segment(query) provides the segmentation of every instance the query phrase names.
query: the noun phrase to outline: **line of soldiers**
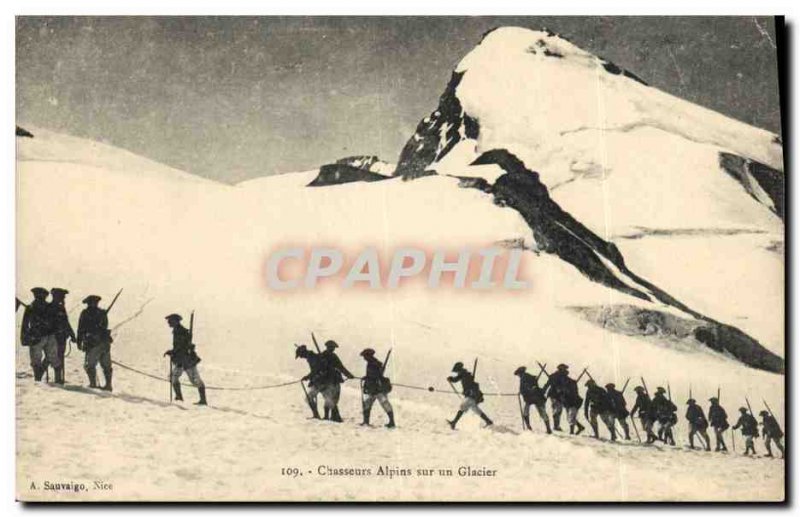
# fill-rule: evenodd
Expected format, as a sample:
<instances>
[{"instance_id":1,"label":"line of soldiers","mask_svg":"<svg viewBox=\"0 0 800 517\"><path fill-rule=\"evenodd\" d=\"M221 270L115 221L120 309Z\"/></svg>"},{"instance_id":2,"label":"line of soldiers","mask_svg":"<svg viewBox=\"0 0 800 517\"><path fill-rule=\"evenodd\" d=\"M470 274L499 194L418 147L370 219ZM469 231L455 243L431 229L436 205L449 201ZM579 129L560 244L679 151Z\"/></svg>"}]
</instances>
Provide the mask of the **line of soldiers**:
<instances>
[{"instance_id":1,"label":"line of soldiers","mask_svg":"<svg viewBox=\"0 0 800 517\"><path fill-rule=\"evenodd\" d=\"M20 339L23 346L28 348L34 379L40 382L47 374L50 366L54 371L54 382L63 385L65 381L64 371L67 342L77 343L78 349L85 352L84 367L90 382L90 387L97 388L96 377L96 368L99 363L104 374L105 384L99 389L112 391L112 365L110 355L110 346L113 340L108 329L107 311L99 308L100 296L90 295L82 300L87 306L80 314L77 334L72 328L65 306L66 295L70 292L62 288L52 288L49 292L46 288L36 287L31 290L34 297L33 301L27 305L17 299L17 310L21 304L24 308ZM49 294L52 301L46 301Z\"/></svg>"},{"instance_id":2,"label":"line of soldiers","mask_svg":"<svg viewBox=\"0 0 800 517\"><path fill-rule=\"evenodd\" d=\"M325 351L312 351L305 345L296 345L295 358L302 358L307 361L310 371L301 380L308 383L308 389L302 384L306 401L312 412L313 419L321 419L318 409L318 395L322 395L324 402L324 419L339 423L343 421L339 409L339 402L342 382L356 378L343 364L336 352L338 345L334 340L328 340L324 345ZM391 381L384 375L386 364L375 357L375 349L367 348L359 353L366 363L366 373L361 379L363 426L369 426L372 407L377 400L388 416L387 428L395 428L394 412L387 395L392 391Z\"/></svg>"},{"instance_id":3,"label":"line of soldiers","mask_svg":"<svg viewBox=\"0 0 800 517\"><path fill-rule=\"evenodd\" d=\"M513 374L519 377L519 394L523 424L530 431L530 407L535 406L548 434L561 430L561 415L566 412L570 434L579 435L585 428L577 419L580 406L584 407L584 419L589 422L594 438L600 438L598 418L606 425L612 441L617 441L617 424L621 430L625 440L631 440L628 422L630 417L638 436L634 417L638 416L649 444L659 440L669 445L676 445L673 430L678 421L677 408L664 388L659 386L651 399L645 386L635 386L636 398L633 408L628 411L624 393L627 384L619 391L613 382L600 387L585 368L576 380L570 377L568 365L561 363L553 374L548 374L544 365L539 364L540 376L529 374L525 366L518 367ZM333 341L326 341L324 352L313 352L304 345L296 345L296 358L305 358L311 371L301 379L308 382L308 389L303 385L306 401L312 410L313 418L320 419L317 407L317 396L322 393L325 403L325 419L342 422L338 407L341 383L354 377L343 365L334 350L339 346ZM717 452L727 452L723 434L729 427L725 410L720 406L718 397L711 397L708 421L702 409L692 397L687 400L686 418L689 424L689 445L693 450L696 435L701 438L706 451L710 450L710 441L707 431L709 425L714 429ZM362 379L363 425L369 425L371 407L375 400L379 401L389 417L388 427L395 427L393 410L387 396L391 389L391 381L384 376L385 364L376 359L374 349L368 348L360 353L367 363L366 374ZM462 383L462 402L454 418L446 421L454 431L458 422L467 411L474 411L489 427L494 423L479 406L485 399L473 371L469 371L462 362L456 362L447 380L455 392L454 383ZM772 457L771 444L775 444L784 458L784 449L781 441L783 434L778 423L768 410L760 413L769 458ZM745 408L740 408L741 416L732 429L741 429L746 442L746 454L755 454L753 438L758 436L758 422ZM586 382L585 399L579 395L578 382L585 373L590 377ZM548 398L551 402L553 417L552 429L546 408ZM540 389L538 380L541 375L547 375L547 382Z\"/></svg>"},{"instance_id":4,"label":"line of soldiers","mask_svg":"<svg viewBox=\"0 0 800 517\"><path fill-rule=\"evenodd\" d=\"M612 441L618 440L617 424L622 431L626 441L631 439L627 420L629 416L638 435L634 418L638 416L646 436L646 444L659 440L669 445L675 445L673 430L678 421L677 408L663 387L658 387L651 398L645 386L635 386L636 398L633 408L628 412L624 391L617 390L614 383L607 383L603 389L591 378L584 383L586 388L585 399L578 394L578 379L588 372L585 368L577 380L569 377L569 366L560 363L554 373L548 375L544 366L540 364L540 376L531 375L523 365L513 372L519 377L519 397L524 404L522 415L525 428L530 430L530 406L535 406L547 432L560 431L560 419L562 412L566 410L570 434L578 434L585 429L577 420L578 409L583 405L585 419L589 422L595 438L599 438L598 417L606 425ZM710 451L710 441L707 430L710 425L714 431L717 452L728 452L722 433L729 428L727 413L720 404L718 397L711 397L707 420L702 408L693 397L687 400L686 419L689 425L689 447L695 449L695 438L699 436L706 450ZM781 440L784 435L773 415L766 409L759 413L767 450L767 456L772 457L772 443L778 448L783 459L785 452ZM746 407L741 407L740 417L733 429L741 429L746 445L745 455L756 454L753 438L758 437L758 422ZM552 431L546 409L547 398L551 401L553 424ZM538 382L541 375L547 375L547 383L540 389Z\"/></svg>"},{"instance_id":5,"label":"line of soldiers","mask_svg":"<svg viewBox=\"0 0 800 517\"><path fill-rule=\"evenodd\" d=\"M531 430L530 407L535 406L548 434L561 430L561 416L565 411L570 434L578 435L586 428L576 419L581 406L595 438L600 438L598 416L608 430L612 441L617 441L617 424L627 440L631 440L628 423L629 416L638 435L634 418L638 416L649 445L657 440L675 446L673 430L678 421L677 408L663 387L658 387L652 399L645 386L635 386L636 398L633 408L628 411L623 389L618 391L614 383L599 387L585 368L576 380L571 378L567 364L559 364L555 372L548 374L544 365L539 364L540 374L536 376L529 373L524 365L513 371L519 378L519 393L523 423L526 429ZM113 339L108 328L108 312L116 300L106 309L99 308L100 296L90 295L82 300L87 306L80 314L77 334L73 331L65 306L68 290L61 288L46 289L36 286L32 291L34 299L28 306L18 299L16 307L25 306L20 336L22 345L28 347L35 381L41 381L52 365L56 384L64 384L64 364L67 341L76 342L79 350L85 352L84 365L91 388L96 388L96 366L100 365L106 381L100 389L112 392L112 366L110 347ZM338 406L342 383L355 377L344 365L336 353L337 343L329 339L324 346L326 350L314 352L305 345L296 345L295 358L305 358L311 371L301 379L309 385L301 384L314 419L320 419L317 400L320 393L324 400L324 420L343 422ZM191 329L184 328L181 315L171 314L165 317L173 335L172 349L163 352L170 357L170 382L177 401L183 401L180 379L184 372L199 392L198 405L207 405L206 388L197 367L201 360L196 352ZM361 379L363 425L369 426L372 407L377 400L388 416L387 428L395 428L394 412L387 395L392 391L391 380L385 376L386 363L375 358L375 349L365 348L360 354L366 363L366 373ZM708 420L695 399L689 398L685 417L689 425L689 445L693 450L695 437L700 437L706 451L710 450L709 425L714 430L717 452L728 452L723 434L729 427L727 414L717 397L711 397ZM462 383L462 402L453 420L446 420L453 430L466 412L473 411L490 427L494 423L480 407L484 397L474 371L470 372L462 362L456 362L447 380L450 385ZM768 456L773 457L771 445L776 446L784 459L783 432L771 412L764 410L759 413ZM759 434L757 420L747 408L740 407L740 416L733 429L740 429L746 444L745 455L756 454L754 440ZM589 376L584 399L579 395L578 382L585 373ZM546 408L548 398L551 402L553 423L552 429ZM547 375L547 383L539 388L540 375Z\"/></svg>"},{"instance_id":6,"label":"line of soldiers","mask_svg":"<svg viewBox=\"0 0 800 517\"><path fill-rule=\"evenodd\" d=\"M98 388L105 391L112 391L112 369L111 348L113 338L109 329L108 314L121 291L106 309L98 307L102 298L97 295L89 295L82 300L86 307L79 316L77 333L73 330L65 306L66 295L70 292L62 288L47 289L35 286L31 291L35 299L28 305L16 298L16 311L21 305L24 309L20 337L22 346L28 348L35 381L42 381L51 366L54 371L54 382L61 385L65 384L65 363L67 340L77 344L78 349L84 353L84 369L88 377L90 388ZM185 372L192 384L198 388L200 396L199 405L207 405L205 386L197 369L200 359L192 342L192 332L181 324L182 318L177 314L170 314L165 318L173 333L173 347L163 354L170 357L171 365L170 381L177 401L182 401L180 377ZM106 381L102 387L97 384L97 365L100 365ZM47 302L48 294L52 299Z\"/></svg>"}]
</instances>

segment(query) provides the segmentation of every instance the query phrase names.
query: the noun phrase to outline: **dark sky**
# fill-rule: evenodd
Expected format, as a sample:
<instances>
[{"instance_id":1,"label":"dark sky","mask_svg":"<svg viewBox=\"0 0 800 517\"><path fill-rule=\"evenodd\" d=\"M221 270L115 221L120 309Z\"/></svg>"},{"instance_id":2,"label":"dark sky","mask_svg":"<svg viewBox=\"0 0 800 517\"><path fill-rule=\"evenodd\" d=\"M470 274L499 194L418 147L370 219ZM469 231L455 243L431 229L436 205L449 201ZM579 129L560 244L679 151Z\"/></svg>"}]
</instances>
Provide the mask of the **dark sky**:
<instances>
[{"instance_id":1,"label":"dark sky","mask_svg":"<svg viewBox=\"0 0 800 517\"><path fill-rule=\"evenodd\" d=\"M276 173L307 170L350 154L375 154L393 163L420 119L433 110L455 64L493 27L507 25L552 29L581 47L615 62L659 88L751 124L779 133L780 122L774 26L771 18L703 18L459 17L285 18L220 17L186 18L162 17L64 18L18 17L17 22L17 114L20 125L29 124L103 141L197 174L229 182Z\"/></svg>"}]
</instances>

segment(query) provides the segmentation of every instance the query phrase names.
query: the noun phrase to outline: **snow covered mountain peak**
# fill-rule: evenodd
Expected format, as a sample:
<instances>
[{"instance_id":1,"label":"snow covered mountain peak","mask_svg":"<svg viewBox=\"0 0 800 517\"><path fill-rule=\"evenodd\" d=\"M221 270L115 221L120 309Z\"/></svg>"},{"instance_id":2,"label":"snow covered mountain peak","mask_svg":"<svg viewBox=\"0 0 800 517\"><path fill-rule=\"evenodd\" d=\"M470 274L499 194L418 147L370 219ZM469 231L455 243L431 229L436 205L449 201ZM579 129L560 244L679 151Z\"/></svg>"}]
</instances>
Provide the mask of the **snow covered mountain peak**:
<instances>
[{"instance_id":1,"label":"snow covered mountain peak","mask_svg":"<svg viewBox=\"0 0 800 517\"><path fill-rule=\"evenodd\" d=\"M489 32L458 64L436 110L422 121L401 155L395 174L409 179L433 173L455 174L483 151L503 147L518 156L531 168L540 171L546 184L552 186L571 179L578 168L601 173L615 153L631 152L633 139L642 145L675 137L677 144L694 144L712 149L714 153L728 152L782 172L782 147L777 135L748 125L650 87L635 75L602 58L589 53L554 33L514 27L502 27Z\"/></svg>"}]
</instances>

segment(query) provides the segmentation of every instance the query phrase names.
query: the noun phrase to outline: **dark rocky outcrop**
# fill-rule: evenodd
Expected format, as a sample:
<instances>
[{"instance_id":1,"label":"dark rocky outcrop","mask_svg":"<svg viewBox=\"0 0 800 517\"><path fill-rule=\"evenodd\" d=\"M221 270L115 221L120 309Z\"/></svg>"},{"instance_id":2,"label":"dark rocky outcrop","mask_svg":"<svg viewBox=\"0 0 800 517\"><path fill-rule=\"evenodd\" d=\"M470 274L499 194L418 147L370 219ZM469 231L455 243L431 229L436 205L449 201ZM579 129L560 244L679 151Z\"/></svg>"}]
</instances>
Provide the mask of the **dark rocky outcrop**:
<instances>
[{"instance_id":1,"label":"dark rocky outcrop","mask_svg":"<svg viewBox=\"0 0 800 517\"><path fill-rule=\"evenodd\" d=\"M408 140L401 153L394 175L401 176L405 179L413 179L434 173L427 168L434 162L442 158L459 142L464 139L477 139L479 132L479 124L477 120L465 113L456 94L456 90L463 76L463 73L454 72L444 92L440 98L437 109L419 123L413 136Z\"/></svg>"},{"instance_id":2,"label":"dark rocky outcrop","mask_svg":"<svg viewBox=\"0 0 800 517\"><path fill-rule=\"evenodd\" d=\"M24 137L33 138L34 136L32 133L23 128L19 126L16 126L16 136L19 137Z\"/></svg>"},{"instance_id":3,"label":"dark rocky outcrop","mask_svg":"<svg viewBox=\"0 0 800 517\"><path fill-rule=\"evenodd\" d=\"M613 305L578 307L570 308L587 320L612 332L652 340L655 344L672 348L685 348L689 351L699 345L706 346L715 351L732 356L752 367L778 373L784 373L785 364L783 359L768 350L755 340L737 328L706 318L686 318L661 311L624 304Z\"/></svg>"},{"instance_id":4,"label":"dark rocky outcrop","mask_svg":"<svg viewBox=\"0 0 800 517\"><path fill-rule=\"evenodd\" d=\"M635 81L646 86L650 85L645 81L636 75L629 71L620 67L614 63L610 61L600 57L601 64L606 71L614 75L622 75Z\"/></svg>"},{"instance_id":5,"label":"dark rocky outcrop","mask_svg":"<svg viewBox=\"0 0 800 517\"><path fill-rule=\"evenodd\" d=\"M372 172L370 170L341 163L336 163L324 165L320 168L319 173L315 179L306 186L310 187L327 186L361 181L366 182L371 182L389 179L389 177L384 175Z\"/></svg>"},{"instance_id":6,"label":"dark rocky outcrop","mask_svg":"<svg viewBox=\"0 0 800 517\"><path fill-rule=\"evenodd\" d=\"M719 152L719 163L721 168L732 177L755 199L760 202L754 191L752 180L768 195L774 206L769 208L784 221L784 192L785 186L783 173L762 163L744 158L740 156L725 152Z\"/></svg>"}]
</instances>

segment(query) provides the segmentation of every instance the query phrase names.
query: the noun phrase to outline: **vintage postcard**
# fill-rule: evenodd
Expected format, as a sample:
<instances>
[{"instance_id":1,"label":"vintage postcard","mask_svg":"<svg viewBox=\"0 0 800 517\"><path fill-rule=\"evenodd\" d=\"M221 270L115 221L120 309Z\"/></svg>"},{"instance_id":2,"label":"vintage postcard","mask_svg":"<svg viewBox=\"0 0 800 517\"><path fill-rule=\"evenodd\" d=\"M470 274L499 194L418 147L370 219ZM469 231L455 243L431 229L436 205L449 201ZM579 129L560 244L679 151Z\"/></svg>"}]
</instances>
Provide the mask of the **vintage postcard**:
<instances>
[{"instance_id":1,"label":"vintage postcard","mask_svg":"<svg viewBox=\"0 0 800 517\"><path fill-rule=\"evenodd\" d=\"M785 198L780 86L783 19L767 17L20 17L16 18L16 495L24 502L127 501L372 502L781 502L786 499Z\"/></svg>"}]
</instances>

